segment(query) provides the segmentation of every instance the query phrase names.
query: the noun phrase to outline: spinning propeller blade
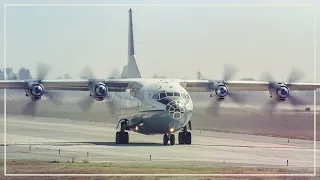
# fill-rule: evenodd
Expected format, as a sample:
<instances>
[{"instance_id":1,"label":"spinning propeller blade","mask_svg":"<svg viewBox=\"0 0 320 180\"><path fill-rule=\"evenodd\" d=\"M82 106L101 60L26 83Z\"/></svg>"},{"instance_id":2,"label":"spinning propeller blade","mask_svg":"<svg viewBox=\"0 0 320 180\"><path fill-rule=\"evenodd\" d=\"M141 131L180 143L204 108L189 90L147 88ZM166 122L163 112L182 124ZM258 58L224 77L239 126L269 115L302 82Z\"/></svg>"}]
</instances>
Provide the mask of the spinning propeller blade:
<instances>
[{"instance_id":1,"label":"spinning propeller blade","mask_svg":"<svg viewBox=\"0 0 320 180\"><path fill-rule=\"evenodd\" d=\"M212 116L219 116L220 112L220 106L221 100L214 98L214 100L211 104L206 110L207 113ZM237 70L234 66L229 65L225 65L224 68L223 80L226 81L228 81L236 74ZM240 103L245 103L247 97L243 94L241 94L233 92L227 92L229 93L225 96L230 97L230 98L233 102ZM227 82L225 82L225 85L227 85Z\"/></svg>"},{"instance_id":2,"label":"spinning propeller blade","mask_svg":"<svg viewBox=\"0 0 320 180\"><path fill-rule=\"evenodd\" d=\"M42 62L38 62L37 65L37 75L36 79L41 85L41 81L45 79L47 76L51 68L48 64ZM36 112L38 106L37 103L39 102L35 101L31 100L31 101L27 103L23 110L23 114L26 115L30 115L34 116ZM61 103L61 98L63 96L59 93L48 90L47 92L45 89L43 96L48 97L49 100L57 105Z\"/></svg>"},{"instance_id":3,"label":"spinning propeller blade","mask_svg":"<svg viewBox=\"0 0 320 180\"><path fill-rule=\"evenodd\" d=\"M93 97L89 96L86 97L82 100L78 102L79 107L84 111L87 111L92 105L94 101L95 101Z\"/></svg>"},{"instance_id":4,"label":"spinning propeller blade","mask_svg":"<svg viewBox=\"0 0 320 180\"><path fill-rule=\"evenodd\" d=\"M288 78L286 83L293 83L297 82L303 78L304 76L304 74L300 71L297 69L293 68ZM264 105L263 109L268 115L272 116L277 106L277 103L275 99L271 99ZM273 89L278 88L277 83L274 79L270 73L266 72L261 76L260 80L267 81L269 82L269 87ZM291 91L287 98L289 103L293 106L302 105L306 104L305 103L303 100L293 95ZM289 84L287 86L290 90L290 84Z\"/></svg>"},{"instance_id":5,"label":"spinning propeller blade","mask_svg":"<svg viewBox=\"0 0 320 180\"><path fill-rule=\"evenodd\" d=\"M82 100L78 102L79 107L84 111L86 111L92 106L94 101L95 101L94 97L89 96ZM92 70L89 66L86 66L82 72L80 74L82 78L91 79L96 79L96 77ZM108 78L109 79L120 78L120 73L118 69L114 68L111 72ZM108 108L112 107L114 107L110 105L110 102L106 101L108 102L105 103ZM107 94L106 99L108 100L110 98L109 94Z\"/></svg>"},{"instance_id":6,"label":"spinning propeller blade","mask_svg":"<svg viewBox=\"0 0 320 180\"><path fill-rule=\"evenodd\" d=\"M34 116L35 114L35 112L38 106L37 107L37 102L30 100L25 106L23 110L23 115L29 115Z\"/></svg>"}]
</instances>

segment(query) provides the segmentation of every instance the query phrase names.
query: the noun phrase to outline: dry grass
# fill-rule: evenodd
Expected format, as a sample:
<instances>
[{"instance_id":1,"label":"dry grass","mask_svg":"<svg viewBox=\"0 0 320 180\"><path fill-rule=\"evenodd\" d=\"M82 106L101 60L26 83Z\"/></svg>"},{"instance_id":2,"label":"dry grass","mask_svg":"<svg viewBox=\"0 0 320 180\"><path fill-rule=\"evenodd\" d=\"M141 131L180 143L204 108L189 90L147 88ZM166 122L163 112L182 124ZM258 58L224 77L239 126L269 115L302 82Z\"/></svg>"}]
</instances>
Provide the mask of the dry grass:
<instances>
[{"instance_id":1,"label":"dry grass","mask_svg":"<svg viewBox=\"0 0 320 180\"><path fill-rule=\"evenodd\" d=\"M159 165L137 164L125 164L103 163L53 163L34 160L7 160L7 173L14 174L28 173L39 174L77 174L81 173L88 174L149 174L168 174L168 177L118 177L75 177L73 176L65 177L7 177L1 176L1 179L77 179L152 179L216 179L224 180L229 179L316 179L316 177L311 178L301 177L292 178L284 177L271 177L267 178L263 177L215 177L170 177L170 174L183 174L187 173L192 174L225 174L230 173L243 174L247 173L262 174L279 174L294 173L294 172L286 169L266 168L251 168L241 167L219 166L206 166L184 165L177 166L175 165ZM1 170L3 173L3 161L1 161Z\"/></svg>"}]
</instances>

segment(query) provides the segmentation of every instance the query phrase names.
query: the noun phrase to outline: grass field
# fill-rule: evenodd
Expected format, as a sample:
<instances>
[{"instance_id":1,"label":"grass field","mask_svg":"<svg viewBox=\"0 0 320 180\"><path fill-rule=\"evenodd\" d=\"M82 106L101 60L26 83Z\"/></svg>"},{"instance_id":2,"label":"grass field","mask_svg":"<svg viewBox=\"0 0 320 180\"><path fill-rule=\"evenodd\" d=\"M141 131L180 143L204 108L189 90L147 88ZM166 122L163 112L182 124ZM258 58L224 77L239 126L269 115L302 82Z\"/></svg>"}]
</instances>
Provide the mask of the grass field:
<instances>
[{"instance_id":1,"label":"grass field","mask_svg":"<svg viewBox=\"0 0 320 180\"><path fill-rule=\"evenodd\" d=\"M193 177L169 177L172 174L292 174L296 171L284 168L280 169L272 168L260 168L242 167L220 166L205 166L183 165L175 166L177 165L169 165L129 164L105 163L78 162L74 163L58 162L54 161L50 162L46 162L35 160L7 160L7 173L10 174L83 174L168 174L167 177L144 177L140 176L122 177L108 177L108 179L191 179L263 179L315 179L319 177L267 177L201 177L197 176ZM81 179L107 179L107 177L78 177L70 176L68 177L4 177L7 179ZM1 162L1 170L3 173L3 159ZM4 179L3 174L1 179ZM309 171L304 173L310 173Z\"/></svg>"}]
</instances>

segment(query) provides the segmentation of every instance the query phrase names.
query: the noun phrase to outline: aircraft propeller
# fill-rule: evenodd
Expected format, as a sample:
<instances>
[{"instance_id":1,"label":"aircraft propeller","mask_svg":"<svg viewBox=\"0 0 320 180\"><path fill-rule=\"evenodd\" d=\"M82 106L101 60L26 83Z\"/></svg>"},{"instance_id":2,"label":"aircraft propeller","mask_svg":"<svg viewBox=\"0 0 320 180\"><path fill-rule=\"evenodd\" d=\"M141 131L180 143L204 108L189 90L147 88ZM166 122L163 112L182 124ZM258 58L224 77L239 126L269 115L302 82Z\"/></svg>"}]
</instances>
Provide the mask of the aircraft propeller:
<instances>
[{"instance_id":1,"label":"aircraft propeller","mask_svg":"<svg viewBox=\"0 0 320 180\"><path fill-rule=\"evenodd\" d=\"M220 104L222 100L216 99L218 98L212 98L214 99L210 106L206 108L206 112L210 115L214 116L218 116L219 114L220 108ZM235 75L236 71L237 71L235 67L226 64L224 67L223 81L224 79L225 83L223 83L227 86L228 86L227 81L229 81ZM230 98L233 102L241 104L246 102L246 95L229 91L228 92L225 98ZM213 96L215 95L210 95Z\"/></svg>"},{"instance_id":2,"label":"aircraft propeller","mask_svg":"<svg viewBox=\"0 0 320 180\"><path fill-rule=\"evenodd\" d=\"M41 81L45 79L47 76L51 68L50 66L45 63L39 62L37 64L37 74L36 81L41 84ZM61 101L62 94L60 93L48 90L44 90L43 95L43 96L47 97L50 101L58 105L62 102ZM37 101L34 101L32 100L28 102L23 109L23 114L26 115L30 115L34 116L38 105Z\"/></svg>"},{"instance_id":3,"label":"aircraft propeller","mask_svg":"<svg viewBox=\"0 0 320 180\"><path fill-rule=\"evenodd\" d=\"M294 83L299 81L299 80L303 79L304 75L302 72L297 69L293 68L290 74L287 79L286 85L290 90L290 83ZM273 115L277 105L277 101L275 99L271 99L264 105L263 110L269 115ZM269 72L266 72L262 74L260 79L263 81L268 81L269 83L269 87L274 89L278 87L277 85L278 81L277 83L275 80ZM291 91L287 98L289 103L293 106L302 105L306 104L306 102L296 96L293 95Z\"/></svg>"},{"instance_id":4,"label":"aircraft propeller","mask_svg":"<svg viewBox=\"0 0 320 180\"><path fill-rule=\"evenodd\" d=\"M84 99L78 102L79 107L84 111L87 111L92 105L95 100L93 97L89 96ZM88 66L87 65L81 73L81 77L89 80L92 79L96 79L96 77L93 72L91 68ZM111 79L120 78L120 73L118 69L114 68L109 75L108 79ZM112 102L108 101L107 102L106 104L109 109L113 109L114 108ZM108 94L111 92L109 92L106 97L107 101L111 96Z\"/></svg>"}]
</instances>

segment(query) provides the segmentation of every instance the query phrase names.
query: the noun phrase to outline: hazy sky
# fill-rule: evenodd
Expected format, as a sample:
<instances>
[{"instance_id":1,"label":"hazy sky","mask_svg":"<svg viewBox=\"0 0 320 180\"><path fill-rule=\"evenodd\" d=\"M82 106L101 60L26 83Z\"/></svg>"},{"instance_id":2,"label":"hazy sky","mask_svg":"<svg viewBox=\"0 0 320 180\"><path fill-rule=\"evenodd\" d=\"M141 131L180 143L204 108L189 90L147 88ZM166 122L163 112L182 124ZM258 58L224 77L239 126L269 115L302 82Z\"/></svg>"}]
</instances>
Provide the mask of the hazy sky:
<instances>
[{"instance_id":1,"label":"hazy sky","mask_svg":"<svg viewBox=\"0 0 320 180\"><path fill-rule=\"evenodd\" d=\"M314 9L318 9L317 20L318 60L320 56L320 7L207 7L132 7L133 11L134 35L137 61L143 77L151 77L155 73L169 77L176 78L186 77L190 79L196 78L196 72L200 69L204 75L213 79L221 79L224 63L231 64L237 67L239 71L234 79L246 77L259 78L262 72L267 71L271 72L275 78L285 81L293 66L305 72L305 80L313 82L314 32ZM98 77L106 78L112 69L116 68L121 71L127 61L128 27L128 12L129 6L125 7L7 7L7 66L11 66L17 71L19 67L24 66L29 67L34 74L37 61L43 61L53 66L49 79L68 73L75 78L86 65L90 65ZM290 1L258 1L262 3L312 3L312 1ZM134 1L139 4L163 2L169 2L177 4L185 1ZM222 2L226 3L257 2L257 1L207 1L200 3L213 3ZM132 1L89 1L93 3L127 3ZM38 3L42 1L1 1L5 3ZM45 1L49 3L74 3L74 1ZM317 81L320 82L320 72L317 72ZM3 24L1 22L0 31L3 35ZM0 66L3 67L2 56L0 60ZM3 49L3 42L0 47L2 55ZM320 61L316 67L320 71ZM3 12L0 17L3 22ZM200 1L188 1L192 3ZM4 41L2 35L0 41ZM80 3L84 1L76 1Z\"/></svg>"}]
</instances>

